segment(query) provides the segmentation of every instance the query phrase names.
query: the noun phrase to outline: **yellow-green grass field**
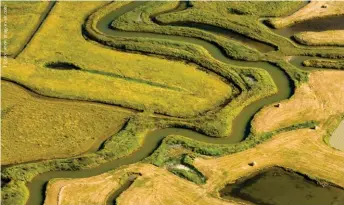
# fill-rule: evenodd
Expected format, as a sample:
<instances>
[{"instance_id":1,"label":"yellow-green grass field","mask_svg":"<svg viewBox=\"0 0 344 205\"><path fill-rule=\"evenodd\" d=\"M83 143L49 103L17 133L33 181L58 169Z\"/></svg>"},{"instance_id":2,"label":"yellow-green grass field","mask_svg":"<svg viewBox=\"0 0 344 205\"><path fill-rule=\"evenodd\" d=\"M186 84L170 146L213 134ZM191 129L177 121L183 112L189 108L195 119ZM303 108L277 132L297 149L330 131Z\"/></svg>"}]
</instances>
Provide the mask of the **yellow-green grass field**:
<instances>
[{"instance_id":1,"label":"yellow-green grass field","mask_svg":"<svg viewBox=\"0 0 344 205\"><path fill-rule=\"evenodd\" d=\"M330 31L316 32L304 32L298 33L294 35L294 39L298 42L302 44L314 46L344 46L344 30L328 30Z\"/></svg>"},{"instance_id":2,"label":"yellow-green grass field","mask_svg":"<svg viewBox=\"0 0 344 205\"><path fill-rule=\"evenodd\" d=\"M41 16L47 7L48 5L48 1L37 1L15 2L3 1L1 4L2 15L1 22L2 31L1 40L2 47L1 52L2 55L10 55L16 54L26 41L30 37L34 31L38 23ZM4 49L5 44L8 49Z\"/></svg>"},{"instance_id":3,"label":"yellow-green grass field","mask_svg":"<svg viewBox=\"0 0 344 205\"><path fill-rule=\"evenodd\" d=\"M1 128L2 132L1 145L2 152L1 161L2 165L19 163L36 160L76 156L87 151L95 145L99 146L101 141L105 140L118 131L133 112L114 107L92 103L80 102L75 102L68 100L61 100L41 97L26 90L22 87L7 81L1 81L1 88L2 97L1 104Z\"/></svg>"},{"instance_id":4,"label":"yellow-green grass field","mask_svg":"<svg viewBox=\"0 0 344 205\"><path fill-rule=\"evenodd\" d=\"M8 69L3 70L3 76L29 87L42 94L59 97L98 101L109 103L141 110L149 110L153 112L182 117L191 116L207 111L221 104L231 96L231 87L222 79L215 75L199 70L197 66L180 61L171 61L154 57L120 52L105 48L93 42L86 41L81 34L81 26L92 10L104 4L104 2L58 2L42 26L23 53L15 61L9 62ZM47 68L46 64L60 62L72 64L78 66L82 70L62 70ZM76 17L71 11L76 7L80 8Z\"/></svg>"}]
</instances>

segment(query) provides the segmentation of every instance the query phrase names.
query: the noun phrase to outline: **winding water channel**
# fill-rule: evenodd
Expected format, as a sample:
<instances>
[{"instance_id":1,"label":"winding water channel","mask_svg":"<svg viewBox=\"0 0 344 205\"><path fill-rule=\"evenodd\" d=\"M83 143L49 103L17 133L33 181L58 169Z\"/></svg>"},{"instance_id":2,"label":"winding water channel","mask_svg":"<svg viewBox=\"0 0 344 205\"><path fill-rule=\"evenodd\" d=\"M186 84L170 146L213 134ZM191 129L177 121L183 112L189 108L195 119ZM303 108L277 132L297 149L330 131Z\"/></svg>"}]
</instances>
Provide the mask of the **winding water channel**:
<instances>
[{"instance_id":1,"label":"winding water channel","mask_svg":"<svg viewBox=\"0 0 344 205\"><path fill-rule=\"evenodd\" d=\"M187 37L166 35L138 32L129 32L114 30L109 28L110 23L123 14L130 11L146 2L140 2L131 3L105 16L98 22L97 27L100 31L109 36L128 37L143 37L159 39L174 40L179 42L192 43L203 47L216 59L225 63L240 66L261 68L267 71L274 81L279 91L274 95L254 102L242 110L242 112L235 119L233 123L233 128L231 136L224 138L212 138L190 130L175 128L170 128L152 131L147 136L141 148L137 151L126 157L111 161L103 164L95 168L77 171L59 171L47 172L37 176L28 185L30 192L30 196L27 205L37 205L42 204L44 199L45 185L51 178L76 178L87 177L100 174L114 169L120 166L137 162L147 157L156 149L163 138L172 134L182 135L192 139L206 142L223 144L228 143L236 143L242 141L248 135L250 122L254 115L264 106L289 98L293 92L293 86L291 81L285 73L279 68L266 62L252 62L232 60L225 56L219 47L203 40ZM225 35L231 35L230 33Z\"/></svg>"}]
</instances>

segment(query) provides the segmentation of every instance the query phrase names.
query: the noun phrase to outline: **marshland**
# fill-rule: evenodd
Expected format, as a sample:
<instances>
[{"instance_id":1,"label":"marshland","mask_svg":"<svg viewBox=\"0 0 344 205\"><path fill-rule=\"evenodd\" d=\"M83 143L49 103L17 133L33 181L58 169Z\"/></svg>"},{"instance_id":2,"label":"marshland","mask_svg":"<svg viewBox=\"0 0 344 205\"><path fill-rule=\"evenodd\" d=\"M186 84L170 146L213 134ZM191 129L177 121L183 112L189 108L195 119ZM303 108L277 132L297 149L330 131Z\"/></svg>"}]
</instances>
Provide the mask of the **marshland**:
<instances>
[{"instance_id":1,"label":"marshland","mask_svg":"<svg viewBox=\"0 0 344 205\"><path fill-rule=\"evenodd\" d=\"M296 203L305 203L306 192L328 194L334 197L322 198L324 204L329 204L343 196L344 180L342 122L344 118L344 77L343 67L344 53L340 38L332 39L333 33L342 32L341 24L333 24L343 20L342 2L201 2L195 1L145 2L141 1L99 2L54 2L2 2L2 9L6 8L9 22L1 21L3 25L8 24L10 36L0 40L9 44L10 53L2 53L2 58L9 58L2 70L1 94L2 203L6 205L67 204L143 204L285 204L284 200L268 190L255 191L255 186L265 186L279 180L267 172L278 167L282 185L299 194ZM304 39L303 34L311 31L315 39ZM239 186L233 190L222 191L230 186ZM295 176L299 181L289 182ZM309 15L310 7L316 11ZM254 184L251 189L244 184ZM271 196L275 202L267 201Z\"/></svg>"}]
</instances>

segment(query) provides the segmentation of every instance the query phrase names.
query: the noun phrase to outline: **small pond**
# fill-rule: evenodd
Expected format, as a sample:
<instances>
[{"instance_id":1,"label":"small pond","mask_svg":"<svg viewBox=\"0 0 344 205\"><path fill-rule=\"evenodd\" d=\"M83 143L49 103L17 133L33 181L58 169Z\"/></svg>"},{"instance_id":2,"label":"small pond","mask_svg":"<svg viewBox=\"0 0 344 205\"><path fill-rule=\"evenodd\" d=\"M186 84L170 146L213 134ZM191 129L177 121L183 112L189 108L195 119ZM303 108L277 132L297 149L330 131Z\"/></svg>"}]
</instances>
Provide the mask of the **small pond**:
<instances>
[{"instance_id":1,"label":"small pond","mask_svg":"<svg viewBox=\"0 0 344 205\"><path fill-rule=\"evenodd\" d=\"M344 189L329 185L324 187L302 175L291 171L288 171L278 167L274 167L262 171L256 175L238 180L235 184L227 184L220 192L221 197L227 199L239 198L239 199L261 205L344 205Z\"/></svg>"},{"instance_id":2,"label":"small pond","mask_svg":"<svg viewBox=\"0 0 344 205\"><path fill-rule=\"evenodd\" d=\"M302 32L310 31L315 32L317 32L329 30L344 30L344 16L342 15L340 16L336 16L321 18L309 20L292 25L292 26L280 29L273 29L273 31L280 35L287 37L290 37L297 33Z\"/></svg>"}]
</instances>

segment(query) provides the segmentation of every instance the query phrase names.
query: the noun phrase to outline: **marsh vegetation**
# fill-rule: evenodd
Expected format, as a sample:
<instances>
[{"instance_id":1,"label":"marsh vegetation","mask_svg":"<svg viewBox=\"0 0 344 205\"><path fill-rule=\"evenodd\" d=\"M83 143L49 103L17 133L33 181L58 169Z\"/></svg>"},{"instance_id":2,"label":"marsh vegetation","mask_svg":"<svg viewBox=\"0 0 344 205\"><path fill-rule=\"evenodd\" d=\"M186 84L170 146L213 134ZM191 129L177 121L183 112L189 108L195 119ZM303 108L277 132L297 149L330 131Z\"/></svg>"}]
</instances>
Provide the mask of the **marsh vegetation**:
<instances>
[{"instance_id":1,"label":"marsh vegetation","mask_svg":"<svg viewBox=\"0 0 344 205\"><path fill-rule=\"evenodd\" d=\"M2 180L8 182L2 189L2 200L4 204L47 204L74 204L84 200L96 203L107 203L113 193L118 204L129 204L139 200L152 204L158 201L167 204L172 203L171 198L181 203L190 204L195 197L202 197L202 204L224 204L229 203L214 194L230 180L234 180L267 166L280 165L293 168L318 181L325 180L343 187L344 169L337 163L344 159L343 153L331 148L326 137L334 130L344 110L338 105L343 103L343 71L311 71L308 67L342 69L343 48L300 45L266 26L263 22L277 23L283 19L293 18L292 24L296 23L297 13L306 2L192 2L57 2L42 20L34 36L15 59L9 59L7 68L2 71L3 87L2 127L3 133L2 147L7 161L2 158L2 164L15 164L2 170ZM120 188L133 173L137 178L123 193ZM289 62L289 56L303 57L304 67ZM310 152L320 157L312 159L314 168L305 161ZM259 163L248 169L247 156ZM321 157L331 161L319 170ZM49 180L45 198L41 193ZM92 197L97 190L102 190L98 198ZM22 154L21 149L28 153L35 149L35 153L28 155ZM90 177L85 179L66 179L75 177ZM8 149L13 142L15 149ZM185 189L189 190L187 197L184 193Z\"/></svg>"}]
</instances>

